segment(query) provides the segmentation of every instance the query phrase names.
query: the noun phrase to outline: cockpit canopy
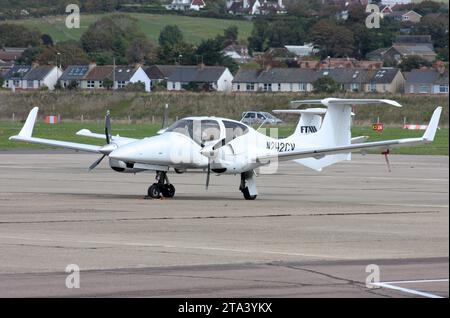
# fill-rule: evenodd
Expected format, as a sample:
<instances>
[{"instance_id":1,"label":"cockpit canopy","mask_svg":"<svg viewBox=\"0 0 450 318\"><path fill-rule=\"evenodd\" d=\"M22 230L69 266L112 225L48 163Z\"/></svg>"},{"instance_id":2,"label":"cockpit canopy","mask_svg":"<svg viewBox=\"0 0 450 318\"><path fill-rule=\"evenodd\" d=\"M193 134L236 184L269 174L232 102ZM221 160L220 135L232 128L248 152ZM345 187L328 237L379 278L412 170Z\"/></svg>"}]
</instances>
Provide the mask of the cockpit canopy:
<instances>
[{"instance_id":1,"label":"cockpit canopy","mask_svg":"<svg viewBox=\"0 0 450 318\"><path fill-rule=\"evenodd\" d=\"M202 145L206 142L219 140L225 136L226 142L228 142L249 132L249 130L247 126L241 123L229 120L215 119L182 119L176 122L167 129L166 132L176 132L184 135L194 140L197 144Z\"/></svg>"}]
</instances>

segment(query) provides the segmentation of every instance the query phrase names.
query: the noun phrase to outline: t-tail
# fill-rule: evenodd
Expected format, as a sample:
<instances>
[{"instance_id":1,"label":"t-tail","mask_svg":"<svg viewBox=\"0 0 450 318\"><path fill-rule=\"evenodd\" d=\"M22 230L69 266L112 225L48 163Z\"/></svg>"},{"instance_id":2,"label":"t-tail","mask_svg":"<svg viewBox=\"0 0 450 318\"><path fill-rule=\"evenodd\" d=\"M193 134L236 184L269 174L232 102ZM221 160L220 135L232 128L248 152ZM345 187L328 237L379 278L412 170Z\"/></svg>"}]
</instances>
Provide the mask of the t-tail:
<instances>
[{"instance_id":1,"label":"t-tail","mask_svg":"<svg viewBox=\"0 0 450 318\"><path fill-rule=\"evenodd\" d=\"M351 136L352 106L357 105L382 104L386 104L397 107L401 107L401 105L393 100L379 99L346 99L329 98L320 100L311 100L295 101L291 103L294 105L322 105L327 107L326 113L320 128L317 133L306 135L302 134L298 129L295 132L290 138L297 140L296 143L307 146L326 147L333 147L348 146L356 142L364 141L368 138L364 136L356 137L353 141ZM339 162L351 160L351 152L346 153L332 154L326 156L322 155L314 157L295 160L298 163L312 169L319 171L326 167Z\"/></svg>"}]
</instances>

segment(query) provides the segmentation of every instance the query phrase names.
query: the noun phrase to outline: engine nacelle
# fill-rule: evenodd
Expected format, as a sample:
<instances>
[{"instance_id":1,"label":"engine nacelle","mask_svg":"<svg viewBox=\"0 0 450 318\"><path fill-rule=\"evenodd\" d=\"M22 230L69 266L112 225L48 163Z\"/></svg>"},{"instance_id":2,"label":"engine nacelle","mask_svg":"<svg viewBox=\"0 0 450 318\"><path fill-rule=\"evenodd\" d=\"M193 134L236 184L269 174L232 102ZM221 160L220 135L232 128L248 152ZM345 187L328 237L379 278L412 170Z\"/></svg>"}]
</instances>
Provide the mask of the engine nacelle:
<instances>
[{"instance_id":1,"label":"engine nacelle","mask_svg":"<svg viewBox=\"0 0 450 318\"><path fill-rule=\"evenodd\" d=\"M133 163L129 163L122 161L109 158L109 162L110 166L114 171L124 173L135 173L140 172L145 170L142 169L135 169Z\"/></svg>"}]
</instances>

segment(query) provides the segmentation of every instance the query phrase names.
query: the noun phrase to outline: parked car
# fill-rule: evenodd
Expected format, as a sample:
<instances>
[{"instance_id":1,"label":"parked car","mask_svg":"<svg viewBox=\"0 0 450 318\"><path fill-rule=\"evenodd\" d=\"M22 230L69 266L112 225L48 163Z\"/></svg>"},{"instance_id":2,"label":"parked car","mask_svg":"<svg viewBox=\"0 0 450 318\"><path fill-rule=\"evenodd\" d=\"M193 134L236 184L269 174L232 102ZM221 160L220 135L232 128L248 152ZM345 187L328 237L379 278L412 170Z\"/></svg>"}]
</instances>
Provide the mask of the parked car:
<instances>
[{"instance_id":1,"label":"parked car","mask_svg":"<svg viewBox=\"0 0 450 318\"><path fill-rule=\"evenodd\" d=\"M243 112L241 122L242 122L249 125L258 124L263 124L275 125L283 123L284 122L280 119L267 112L257 111L246 111L248 112Z\"/></svg>"}]
</instances>

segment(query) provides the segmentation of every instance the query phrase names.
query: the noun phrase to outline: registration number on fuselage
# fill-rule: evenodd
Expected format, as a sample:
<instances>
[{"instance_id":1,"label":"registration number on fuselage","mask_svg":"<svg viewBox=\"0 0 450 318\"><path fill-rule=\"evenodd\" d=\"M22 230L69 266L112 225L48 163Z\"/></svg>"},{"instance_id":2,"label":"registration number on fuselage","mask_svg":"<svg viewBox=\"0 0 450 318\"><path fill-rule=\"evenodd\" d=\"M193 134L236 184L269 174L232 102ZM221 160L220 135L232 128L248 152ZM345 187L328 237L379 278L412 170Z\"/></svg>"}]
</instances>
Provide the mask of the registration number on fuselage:
<instances>
[{"instance_id":1,"label":"registration number on fuselage","mask_svg":"<svg viewBox=\"0 0 450 318\"><path fill-rule=\"evenodd\" d=\"M294 151L295 149L295 143L286 142L282 142L268 141L267 144L267 149L272 150L276 149L279 152L285 152Z\"/></svg>"}]
</instances>

